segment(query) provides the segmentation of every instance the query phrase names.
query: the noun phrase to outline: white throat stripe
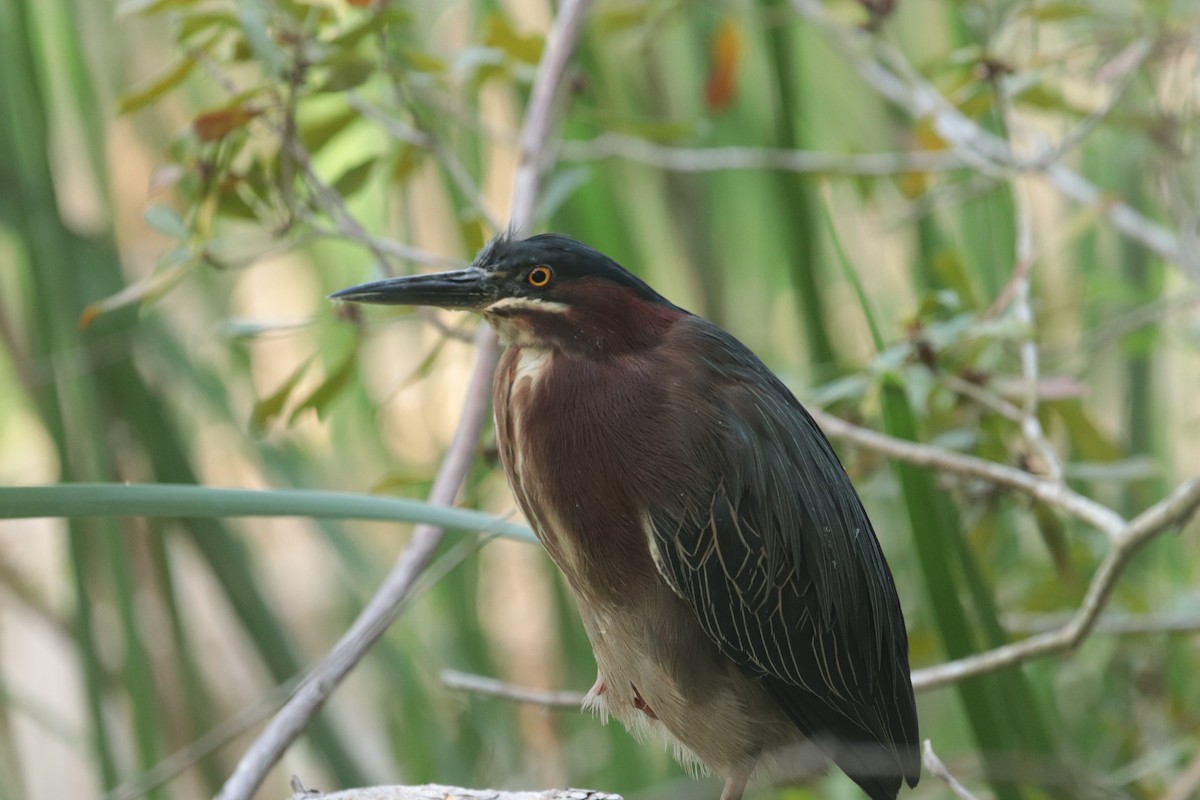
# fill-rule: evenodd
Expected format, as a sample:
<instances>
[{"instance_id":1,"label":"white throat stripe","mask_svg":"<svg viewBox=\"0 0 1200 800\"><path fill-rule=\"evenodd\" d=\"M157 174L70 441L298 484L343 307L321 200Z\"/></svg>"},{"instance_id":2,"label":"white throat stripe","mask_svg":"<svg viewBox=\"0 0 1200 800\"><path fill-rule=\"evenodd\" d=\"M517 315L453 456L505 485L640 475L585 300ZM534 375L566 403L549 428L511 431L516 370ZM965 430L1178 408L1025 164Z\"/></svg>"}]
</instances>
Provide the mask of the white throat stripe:
<instances>
[{"instance_id":1,"label":"white throat stripe","mask_svg":"<svg viewBox=\"0 0 1200 800\"><path fill-rule=\"evenodd\" d=\"M524 309L534 311L542 311L554 313L562 313L568 311L570 307L562 303L531 297L505 297L485 307L484 312L486 313L499 311L507 309Z\"/></svg>"}]
</instances>

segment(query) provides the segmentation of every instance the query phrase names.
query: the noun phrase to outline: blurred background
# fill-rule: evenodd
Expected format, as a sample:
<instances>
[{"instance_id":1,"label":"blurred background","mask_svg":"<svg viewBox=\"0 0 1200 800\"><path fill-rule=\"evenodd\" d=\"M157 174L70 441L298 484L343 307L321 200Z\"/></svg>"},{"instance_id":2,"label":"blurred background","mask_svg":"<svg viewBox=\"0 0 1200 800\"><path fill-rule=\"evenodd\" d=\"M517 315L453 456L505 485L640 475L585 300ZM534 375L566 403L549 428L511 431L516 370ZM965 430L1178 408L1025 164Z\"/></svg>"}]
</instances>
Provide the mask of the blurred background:
<instances>
[{"instance_id":1,"label":"blurred background","mask_svg":"<svg viewBox=\"0 0 1200 800\"><path fill-rule=\"evenodd\" d=\"M1200 99L1200 14L1190 0L873 0L830 2L823 25L774 0L601 0L593 6L567 74L537 228L564 232L607 252L679 304L720 323L756 350L806 402L862 425L1049 475L1057 466L1072 487L1130 518L1200 469L1200 296L1197 104ZM0 472L3 486L95 481L370 492L424 499L457 422L472 357L473 318L436 312L335 309L323 296L354 281L466 261L508 215L518 130L554 7L539 0L416 2L373 0L0 0ZM410 526L292 519L240 520L215 517L0 521L0 799L210 797L300 672L321 657L360 610L408 539ZM448 536L412 602L258 794L282 798L292 773L320 790L390 782L517 788L582 785L644 800L717 796L717 782L694 783L660 750L576 711L552 711L447 689L440 672L459 669L534 688L588 689L595 672L587 642L556 570L536 545L457 534ZM1188 798L1200 782L1200 545L1196 523L1155 540L1128 565L1099 629L1075 651L919 695L922 731L957 777L984 797ZM1078 604L1108 545L1105 537L1047 506L976 481L925 472L906 482L878 453L838 444L890 558L908 621L915 670L1057 626ZM922 109L889 103L855 68L875 56L913 85L926 80L982 134L1008 141L1025 162L984 168ZM460 500L465 507L516 514L487 432ZM755 797L858 799L844 775ZM1096 201L1080 205L1052 178L1059 167L1097 187ZM1117 202L1140 212L1123 224L1168 244L1153 250L1113 228ZM949 797L947 786L928 773L911 797ZM1022 436L1022 408L1034 410L1045 439Z\"/></svg>"}]
</instances>

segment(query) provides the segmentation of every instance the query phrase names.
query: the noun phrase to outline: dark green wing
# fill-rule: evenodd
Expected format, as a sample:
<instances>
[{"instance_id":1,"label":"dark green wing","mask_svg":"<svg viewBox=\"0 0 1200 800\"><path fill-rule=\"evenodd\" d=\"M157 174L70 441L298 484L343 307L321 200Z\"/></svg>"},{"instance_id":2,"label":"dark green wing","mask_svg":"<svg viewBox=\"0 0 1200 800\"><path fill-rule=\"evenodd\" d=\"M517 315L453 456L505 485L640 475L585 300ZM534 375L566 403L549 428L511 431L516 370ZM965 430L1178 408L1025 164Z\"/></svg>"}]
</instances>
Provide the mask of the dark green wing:
<instances>
[{"instance_id":1,"label":"dark green wing","mask_svg":"<svg viewBox=\"0 0 1200 800\"><path fill-rule=\"evenodd\" d=\"M704 630L745 672L759 679L794 722L873 798L895 798L902 777L914 786L919 776L918 729L909 670L907 635L893 579L861 502L827 439L789 390L746 348L718 327L692 317L676 335L685 352L710 354L691 384L676 384L670 402L685 405L700 391L708 403L691 404L693 413L718 414L701 425L681 426L674 438L680 448L674 459L694 470L693 490L673 504L650 511L660 571L694 610ZM716 429L725 435L698 441L690 431Z\"/></svg>"}]
</instances>

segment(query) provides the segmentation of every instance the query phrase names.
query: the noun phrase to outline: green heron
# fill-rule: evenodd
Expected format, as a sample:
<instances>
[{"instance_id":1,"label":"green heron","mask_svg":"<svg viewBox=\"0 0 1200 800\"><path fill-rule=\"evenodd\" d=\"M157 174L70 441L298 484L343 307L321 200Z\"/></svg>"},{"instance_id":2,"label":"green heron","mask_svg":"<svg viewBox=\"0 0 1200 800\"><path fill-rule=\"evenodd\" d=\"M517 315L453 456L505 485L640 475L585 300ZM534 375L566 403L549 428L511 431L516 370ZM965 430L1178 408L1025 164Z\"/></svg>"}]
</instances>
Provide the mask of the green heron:
<instances>
[{"instance_id":1,"label":"green heron","mask_svg":"<svg viewBox=\"0 0 1200 800\"><path fill-rule=\"evenodd\" d=\"M679 308L612 259L572 239L549 233L524 239L502 234L485 247L468 269L374 281L337 292L331 298L365 303L439 306L480 312L507 348L497 369L493 393L497 447L516 501L572 589L597 660L598 676L585 705L621 720L635 734L661 733L684 764L710 768L725 780L721 800L740 800L750 779L790 782L818 775L831 759L874 800L894 800L904 779L913 787L919 778L918 727L909 669L907 633L893 578L859 497L829 442L796 397L748 348L720 327Z\"/></svg>"}]
</instances>

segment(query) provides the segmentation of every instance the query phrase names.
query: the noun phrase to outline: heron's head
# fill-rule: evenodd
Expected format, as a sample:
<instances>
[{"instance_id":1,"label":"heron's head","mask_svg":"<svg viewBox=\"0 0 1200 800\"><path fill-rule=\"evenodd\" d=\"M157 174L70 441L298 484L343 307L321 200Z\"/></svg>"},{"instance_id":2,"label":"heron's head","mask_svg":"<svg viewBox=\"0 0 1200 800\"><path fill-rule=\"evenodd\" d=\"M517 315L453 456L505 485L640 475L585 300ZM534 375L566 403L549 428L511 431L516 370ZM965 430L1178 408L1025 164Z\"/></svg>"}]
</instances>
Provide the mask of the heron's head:
<instances>
[{"instance_id":1,"label":"heron's head","mask_svg":"<svg viewBox=\"0 0 1200 800\"><path fill-rule=\"evenodd\" d=\"M647 344L677 318L685 313L611 258L571 238L555 234L541 234L523 240L504 234L491 241L467 268L454 271L398 277L358 285L329 295L333 299L374 304L423 305L480 312L507 345L539 347L598 355L614 354Z\"/></svg>"}]
</instances>

